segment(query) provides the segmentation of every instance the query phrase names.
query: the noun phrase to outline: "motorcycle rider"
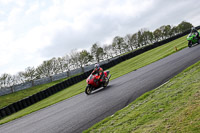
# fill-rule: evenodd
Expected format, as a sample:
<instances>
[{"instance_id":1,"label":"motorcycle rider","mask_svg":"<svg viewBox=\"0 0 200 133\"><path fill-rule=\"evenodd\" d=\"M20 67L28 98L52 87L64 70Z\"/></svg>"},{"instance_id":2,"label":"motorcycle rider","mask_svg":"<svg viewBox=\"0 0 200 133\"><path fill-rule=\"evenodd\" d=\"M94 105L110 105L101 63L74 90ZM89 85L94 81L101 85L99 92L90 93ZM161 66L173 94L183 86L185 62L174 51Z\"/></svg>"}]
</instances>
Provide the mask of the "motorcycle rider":
<instances>
[{"instance_id":1,"label":"motorcycle rider","mask_svg":"<svg viewBox=\"0 0 200 133\"><path fill-rule=\"evenodd\" d=\"M104 80L105 75L104 74L103 70L100 66L99 64L95 64L94 67L94 71L93 69L92 75L93 75L97 73L99 77L100 76L98 80L98 82L99 80L101 84Z\"/></svg>"},{"instance_id":2,"label":"motorcycle rider","mask_svg":"<svg viewBox=\"0 0 200 133\"><path fill-rule=\"evenodd\" d=\"M191 29L191 33L194 33L195 34L197 39L200 39L198 29L197 31L195 27L192 27Z\"/></svg>"}]
</instances>

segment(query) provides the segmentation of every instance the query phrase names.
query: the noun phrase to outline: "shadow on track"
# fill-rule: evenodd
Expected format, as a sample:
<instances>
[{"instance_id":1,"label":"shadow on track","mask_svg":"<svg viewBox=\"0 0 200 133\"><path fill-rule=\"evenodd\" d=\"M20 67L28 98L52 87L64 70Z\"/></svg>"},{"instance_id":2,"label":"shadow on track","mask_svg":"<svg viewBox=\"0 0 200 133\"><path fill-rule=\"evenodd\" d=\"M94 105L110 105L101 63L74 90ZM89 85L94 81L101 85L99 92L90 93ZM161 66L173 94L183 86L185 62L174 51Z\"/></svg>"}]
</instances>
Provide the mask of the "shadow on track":
<instances>
[{"instance_id":1,"label":"shadow on track","mask_svg":"<svg viewBox=\"0 0 200 133\"><path fill-rule=\"evenodd\" d=\"M102 88L102 87L96 90L89 95L93 95L93 94L105 91L111 88L113 86L111 85L106 86L108 87Z\"/></svg>"}]
</instances>

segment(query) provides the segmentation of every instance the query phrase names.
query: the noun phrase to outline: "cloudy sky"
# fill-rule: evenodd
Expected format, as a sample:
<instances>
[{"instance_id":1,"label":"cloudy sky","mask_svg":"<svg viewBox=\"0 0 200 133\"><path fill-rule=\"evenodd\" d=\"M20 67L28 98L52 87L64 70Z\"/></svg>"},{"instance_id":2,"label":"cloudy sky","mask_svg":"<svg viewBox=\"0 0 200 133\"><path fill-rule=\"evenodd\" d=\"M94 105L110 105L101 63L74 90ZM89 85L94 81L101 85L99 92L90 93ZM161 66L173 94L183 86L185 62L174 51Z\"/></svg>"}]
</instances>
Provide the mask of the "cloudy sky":
<instances>
[{"instance_id":1,"label":"cloudy sky","mask_svg":"<svg viewBox=\"0 0 200 133\"><path fill-rule=\"evenodd\" d=\"M15 74L20 71L24 71L28 66L32 66L36 67L46 60L56 57L61 57L68 53L73 49L88 49L96 42L103 44L109 44L116 35L124 36L129 33L134 33L142 28L146 28L152 30L166 24L175 25L179 24L182 21L186 21L190 22L195 26L200 25L200 0L0 0L0 74L6 73Z\"/></svg>"}]
</instances>

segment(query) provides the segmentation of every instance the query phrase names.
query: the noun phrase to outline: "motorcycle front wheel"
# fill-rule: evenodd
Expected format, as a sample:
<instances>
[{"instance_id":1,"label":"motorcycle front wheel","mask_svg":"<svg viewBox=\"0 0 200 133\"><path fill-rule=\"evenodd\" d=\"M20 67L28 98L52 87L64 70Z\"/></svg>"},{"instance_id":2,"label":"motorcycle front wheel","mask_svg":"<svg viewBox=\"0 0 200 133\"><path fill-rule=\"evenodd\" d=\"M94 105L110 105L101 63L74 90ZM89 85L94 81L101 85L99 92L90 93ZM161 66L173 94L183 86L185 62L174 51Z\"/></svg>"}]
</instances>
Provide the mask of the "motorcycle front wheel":
<instances>
[{"instance_id":1,"label":"motorcycle front wheel","mask_svg":"<svg viewBox=\"0 0 200 133\"><path fill-rule=\"evenodd\" d=\"M104 88L108 85L109 81L109 78L104 79L106 80L103 86Z\"/></svg>"},{"instance_id":2,"label":"motorcycle front wheel","mask_svg":"<svg viewBox=\"0 0 200 133\"><path fill-rule=\"evenodd\" d=\"M90 86L88 85L85 89L85 93L88 95L90 95L92 91L92 86Z\"/></svg>"}]
</instances>

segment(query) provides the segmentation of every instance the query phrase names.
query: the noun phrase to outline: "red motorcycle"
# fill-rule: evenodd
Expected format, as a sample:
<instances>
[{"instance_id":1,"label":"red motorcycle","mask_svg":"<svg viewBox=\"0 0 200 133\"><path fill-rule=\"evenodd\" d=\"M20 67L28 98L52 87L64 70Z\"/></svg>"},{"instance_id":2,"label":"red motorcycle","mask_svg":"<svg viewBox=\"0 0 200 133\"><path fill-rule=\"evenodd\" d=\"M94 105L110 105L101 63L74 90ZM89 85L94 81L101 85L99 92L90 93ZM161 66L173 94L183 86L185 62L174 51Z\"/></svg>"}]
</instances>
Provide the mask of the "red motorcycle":
<instances>
[{"instance_id":1,"label":"red motorcycle","mask_svg":"<svg viewBox=\"0 0 200 133\"><path fill-rule=\"evenodd\" d=\"M104 79L105 77L104 82L100 82L98 79L101 77L97 74L92 75L92 74L88 77L86 81L88 85L87 86L85 89L85 93L88 95L90 95L92 91L93 91L101 87L105 87L104 88L108 85L110 77L112 76L108 74L111 72L107 70L108 71L104 71L104 76L105 74Z\"/></svg>"}]
</instances>

